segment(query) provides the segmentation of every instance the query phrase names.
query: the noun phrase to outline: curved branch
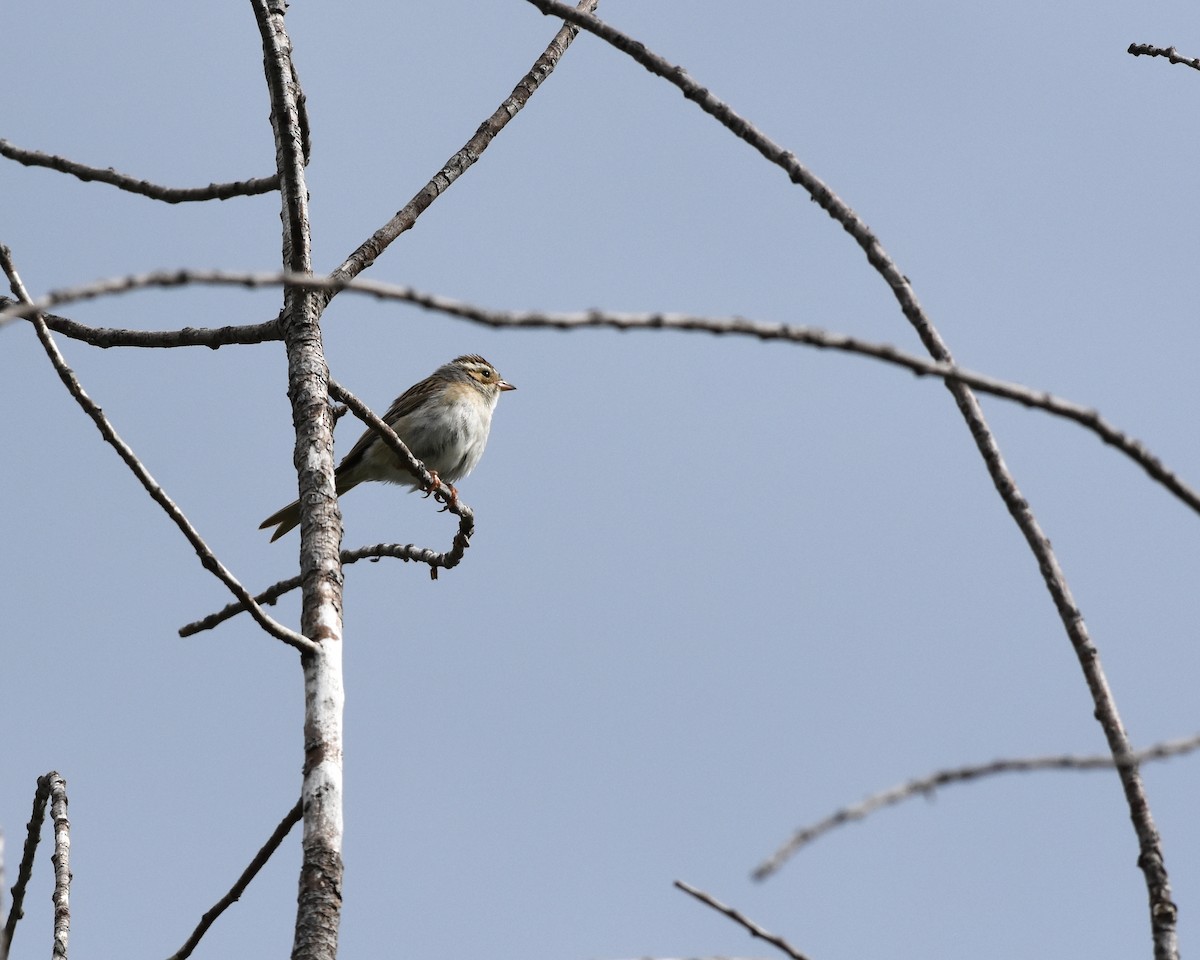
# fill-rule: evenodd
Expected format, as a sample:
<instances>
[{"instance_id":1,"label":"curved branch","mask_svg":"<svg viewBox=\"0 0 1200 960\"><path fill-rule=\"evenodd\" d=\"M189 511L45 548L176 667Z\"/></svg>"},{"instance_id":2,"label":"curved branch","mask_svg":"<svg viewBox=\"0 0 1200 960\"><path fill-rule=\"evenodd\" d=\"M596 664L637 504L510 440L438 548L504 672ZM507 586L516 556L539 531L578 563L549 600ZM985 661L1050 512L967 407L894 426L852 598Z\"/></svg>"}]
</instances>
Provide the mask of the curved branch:
<instances>
[{"instance_id":1,"label":"curved branch","mask_svg":"<svg viewBox=\"0 0 1200 960\"><path fill-rule=\"evenodd\" d=\"M449 552L440 553L430 548L407 544L383 543L342 551L340 555L343 568L363 559L374 561L384 558L428 564L431 569L431 576L436 579L436 568L451 569L461 561L463 548L459 550L459 537L456 535L454 548ZM181 627L178 632L180 637L188 637L216 627L247 609L244 603L236 602L228 605L221 610ZM284 595L301 587L299 575L279 581L255 596L255 600L260 604L271 605Z\"/></svg>"},{"instance_id":2,"label":"curved branch","mask_svg":"<svg viewBox=\"0 0 1200 960\"><path fill-rule=\"evenodd\" d=\"M170 287L188 284L253 287L287 285L326 290L333 289L411 304L495 328L546 328L569 330L596 327L623 330L673 330L747 336L763 340L777 340L864 356L910 370L916 375L958 381L977 390L1078 423L1124 454L1192 510L1200 514L1200 492L1186 483L1143 444L1102 417L1099 411L1049 393L961 368L952 363L927 360L894 347L812 327L669 313L609 313L595 310L581 313L511 312L495 311L406 287L362 279L347 281L307 276L182 270L124 277L52 292L30 305L14 304L0 310L0 324L56 305L153 287ZM236 332L245 331L247 336L265 326L224 328ZM213 331L197 330L193 335L198 339Z\"/></svg>"},{"instance_id":3,"label":"curved branch","mask_svg":"<svg viewBox=\"0 0 1200 960\"><path fill-rule=\"evenodd\" d=\"M1066 755L996 760L986 764L947 769L897 785L867 797L859 803L843 807L818 822L796 830L790 838L754 869L751 875L754 880L764 880L780 869L784 863L804 847L837 827L863 819L876 811L919 796L930 797L939 788L1005 773L1030 772L1045 770L1110 770L1119 765L1110 754L1089 756ZM1159 743L1133 754L1129 762L1136 763L1161 760L1191 752L1200 747L1200 734L1187 738Z\"/></svg>"},{"instance_id":4,"label":"curved branch","mask_svg":"<svg viewBox=\"0 0 1200 960\"><path fill-rule=\"evenodd\" d=\"M94 181L110 184L122 190L168 203L173 203L229 199L233 197L259 195L278 190L278 176L223 183L212 183L205 187L187 188L166 187L106 168L93 167L58 156L21 148L0 138L0 155L27 166L44 167L71 175L85 182Z\"/></svg>"},{"instance_id":5,"label":"curved branch","mask_svg":"<svg viewBox=\"0 0 1200 960\"><path fill-rule=\"evenodd\" d=\"M933 360L953 364L952 354L920 304L910 283L864 221L790 151L785 150L687 75L686 71L590 14L584 14L556 0L528 0L543 13L573 22L623 51L647 69L674 84L688 98L779 167L854 238L891 291ZM1008 468L973 392L962 380L946 379L945 385L952 394L1001 499L1027 542L1079 663L1095 708L1094 712L1114 757L1128 756L1133 751L1098 653L1049 541ZM1178 959L1177 916L1159 835L1137 766L1120 766L1118 773L1139 846L1138 862L1146 884L1156 960Z\"/></svg>"}]
</instances>

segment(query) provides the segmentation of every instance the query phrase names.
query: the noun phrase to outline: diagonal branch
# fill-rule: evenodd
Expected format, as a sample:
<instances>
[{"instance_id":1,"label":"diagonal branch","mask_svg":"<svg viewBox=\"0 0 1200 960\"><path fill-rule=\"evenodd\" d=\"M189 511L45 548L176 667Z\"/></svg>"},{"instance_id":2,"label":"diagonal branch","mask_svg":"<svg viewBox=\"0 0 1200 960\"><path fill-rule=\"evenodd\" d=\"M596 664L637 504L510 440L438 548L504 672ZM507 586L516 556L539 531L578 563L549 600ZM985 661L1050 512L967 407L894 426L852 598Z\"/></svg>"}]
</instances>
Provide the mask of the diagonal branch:
<instances>
[{"instance_id":1,"label":"diagonal branch","mask_svg":"<svg viewBox=\"0 0 1200 960\"><path fill-rule=\"evenodd\" d=\"M249 593L217 558L178 506L166 493L116 431L99 406L87 395L77 377L67 364L40 315L35 311L31 318L40 341L59 377L76 401L94 422L103 437L116 451L154 501L160 505L192 545L204 567L220 579L238 599L245 603L256 621L270 634L303 652L313 648L311 641L278 623L267 615ZM12 263L10 249L0 244L0 266L9 278L13 293L27 304L32 302Z\"/></svg>"},{"instance_id":2,"label":"diagonal branch","mask_svg":"<svg viewBox=\"0 0 1200 960\"><path fill-rule=\"evenodd\" d=\"M238 901L250 883L278 848L290 831L302 818L302 802L298 800L291 810L285 815L268 840L255 856L227 893L203 915L199 924L178 951L167 960L186 960L210 927L229 906Z\"/></svg>"},{"instance_id":3,"label":"diagonal branch","mask_svg":"<svg viewBox=\"0 0 1200 960\"><path fill-rule=\"evenodd\" d=\"M50 776L58 776L54 771L38 779L30 819L27 824L23 853L18 869L17 880L11 891L11 904L4 928L0 933L0 960L7 960L16 925L24 915L23 907L26 890L32 875L34 861L45 816L45 810L50 791Z\"/></svg>"},{"instance_id":4,"label":"diagonal branch","mask_svg":"<svg viewBox=\"0 0 1200 960\"><path fill-rule=\"evenodd\" d=\"M1134 44L1130 45L1127 51L1130 55L1137 56L1165 57L1173 64L1180 64L1200 71L1200 58L1189 58L1179 55L1175 47L1162 48L1147 44Z\"/></svg>"},{"instance_id":5,"label":"diagonal branch","mask_svg":"<svg viewBox=\"0 0 1200 960\"><path fill-rule=\"evenodd\" d=\"M794 960L807 960L806 956L781 937L770 933L735 909L717 900L708 894L682 881L673 881L675 887L727 917L748 931L752 937L760 938L779 949Z\"/></svg>"},{"instance_id":6,"label":"diagonal branch","mask_svg":"<svg viewBox=\"0 0 1200 960\"><path fill-rule=\"evenodd\" d=\"M517 114L552 72L578 32L578 27L566 24L556 34L543 53L496 111L480 125L475 134L444 165L412 199L349 256L330 276L335 280L352 279L368 268L395 239L414 225L418 217L465 172L476 162L492 141ZM590 12L597 7L599 0L579 0L578 9ZM323 298L326 305L341 288L330 288Z\"/></svg>"},{"instance_id":7,"label":"diagonal branch","mask_svg":"<svg viewBox=\"0 0 1200 960\"><path fill-rule=\"evenodd\" d=\"M752 879L763 881L780 869L784 863L804 847L837 827L860 820L879 810L918 796L931 797L938 788L1005 773L1051 770L1110 770L1119 765L1110 754L1087 756L1066 755L996 760L989 763L942 770L927 776L910 780L870 796L858 803L843 807L816 823L796 830L790 838L753 870ZM1200 748L1200 735L1156 744L1132 755L1131 762L1136 763L1161 760L1188 753Z\"/></svg>"},{"instance_id":8,"label":"diagonal branch","mask_svg":"<svg viewBox=\"0 0 1200 960\"><path fill-rule=\"evenodd\" d=\"M780 168L853 237L889 288L930 355L938 362L953 363L952 354L918 301L910 283L864 221L792 153L777 144L690 77L684 69L649 51L644 45L594 17L555 0L527 0L544 13L568 20L609 42L649 70L677 86L685 96ZM1094 705L1094 715L1101 726L1113 757L1124 757L1133 752L1096 648L1046 535L1004 461L974 393L962 380L948 379L944 383L953 396L996 489L1031 550L1078 661ZM1138 863L1146 884L1156 960L1178 959L1177 908L1173 901L1161 843L1138 767L1118 765L1118 773L1139 845Z\"/></svg>"},{"instance_id":9,"label":"diagonal branch","mask_svg":"<svg viewBox=\"0 0 1200 960\"><path fill-rule=\"evenodd\" d=\"M93 167L58 156L21 148L0 138L0 155L16 161L26 166L44 167L74 176L83 181L97 181L115 186L122 190L165 202L173 203L227 199L238 196L262 195L278 189L279 177L275 176L225 183L212 183L205 187L187 188L166 187L106 168Z\"/></svg>"}]
</instances>

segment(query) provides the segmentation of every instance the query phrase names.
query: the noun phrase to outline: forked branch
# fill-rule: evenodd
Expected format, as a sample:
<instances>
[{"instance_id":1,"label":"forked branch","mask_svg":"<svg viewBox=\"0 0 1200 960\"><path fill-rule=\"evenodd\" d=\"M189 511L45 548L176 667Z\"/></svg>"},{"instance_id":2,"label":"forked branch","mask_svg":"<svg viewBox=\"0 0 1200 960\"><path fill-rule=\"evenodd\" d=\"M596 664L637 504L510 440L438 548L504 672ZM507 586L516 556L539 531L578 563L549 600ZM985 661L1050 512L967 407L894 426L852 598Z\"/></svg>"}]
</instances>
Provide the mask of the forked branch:
<instances>
[{"instance_id":1,"label":"forked branch","mask_svg":"<svg viewBox=\"0 0 1200 960\"><path fill-rule=\"evenodd\" d=\"M267 615L235 577L218 559L183 512L153 477L128 444L122 439L100 407L88 395L75 374L67 364L39 313L34 309L30 316L41 344L55 370L73 398L94 422L105 441L109 443L155 502L159 504L188 540L200 559L202 566L220 579L241 602L245 604L256 621L271 635L302 651L312 650L312 643L305 637L283 626ZM9 279L12 291L27 308L32 302L12 262L10 249L0 244L0 267Z\"/></svg>"}]
</instances>

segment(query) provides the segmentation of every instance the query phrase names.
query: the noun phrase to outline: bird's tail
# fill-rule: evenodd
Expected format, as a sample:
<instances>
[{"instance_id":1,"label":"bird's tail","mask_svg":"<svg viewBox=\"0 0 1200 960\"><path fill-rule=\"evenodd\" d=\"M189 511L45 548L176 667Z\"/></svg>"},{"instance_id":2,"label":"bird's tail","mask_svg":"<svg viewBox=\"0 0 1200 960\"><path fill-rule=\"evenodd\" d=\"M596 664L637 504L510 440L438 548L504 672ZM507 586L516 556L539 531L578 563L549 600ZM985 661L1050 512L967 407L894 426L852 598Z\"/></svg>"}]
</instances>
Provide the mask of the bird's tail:
<instances>
[{"instance_id":1,"label":"bird's tail","mask_svg":"<svg viewBox=\"0 0 1200 960\"><path fill-rule=\"evenodd\" d=\"M297 526L300 520L299 500L297 500L286 506L265 519L260 525L259 529L267 529L278 526L271 537L272 543Z\"/></svg>"},{"instance_id":2,"label":"bird's tail","mask_svg":"<svg viewBox=\"0 0 1200 960\"><path fill-rule=\"evenodd\" d=\"M260 525L259 529L276 528L271 537L271 543L277 540L299 525L300 519L300 509L298 499L279 510L264 520ZM357 480L347 480L344 475L335 477L337 495L341 495L358 484Z\"/></svg>"}]
</instances>

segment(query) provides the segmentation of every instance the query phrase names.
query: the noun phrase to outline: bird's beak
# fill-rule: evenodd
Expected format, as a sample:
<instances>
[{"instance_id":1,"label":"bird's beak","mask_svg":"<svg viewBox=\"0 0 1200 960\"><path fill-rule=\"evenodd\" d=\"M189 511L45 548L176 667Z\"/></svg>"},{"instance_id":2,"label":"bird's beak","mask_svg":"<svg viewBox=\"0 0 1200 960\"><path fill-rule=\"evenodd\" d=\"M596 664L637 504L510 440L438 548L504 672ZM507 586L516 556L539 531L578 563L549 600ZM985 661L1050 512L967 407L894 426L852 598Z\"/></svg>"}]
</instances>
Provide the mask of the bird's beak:
<instances>
[{"instance_id":1,"label":"bird's beak","mask_svg":"<svg viewBox=\"0 0 1200 960\"><path fill-rule=\"evenodd\" d=\"M515 390L516 387L502 379L497 382L497 386L501 392Z\"/></svg>"}]
</instances>

